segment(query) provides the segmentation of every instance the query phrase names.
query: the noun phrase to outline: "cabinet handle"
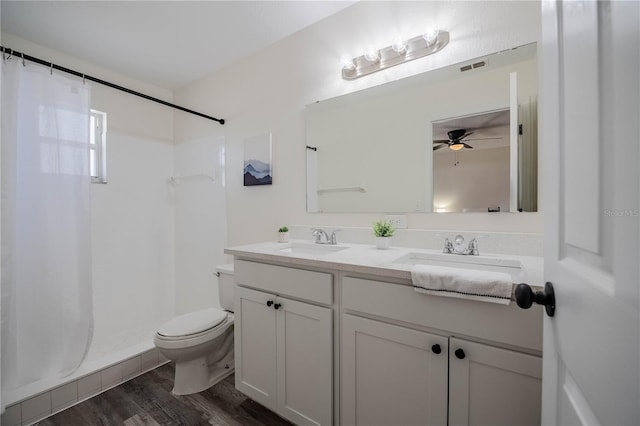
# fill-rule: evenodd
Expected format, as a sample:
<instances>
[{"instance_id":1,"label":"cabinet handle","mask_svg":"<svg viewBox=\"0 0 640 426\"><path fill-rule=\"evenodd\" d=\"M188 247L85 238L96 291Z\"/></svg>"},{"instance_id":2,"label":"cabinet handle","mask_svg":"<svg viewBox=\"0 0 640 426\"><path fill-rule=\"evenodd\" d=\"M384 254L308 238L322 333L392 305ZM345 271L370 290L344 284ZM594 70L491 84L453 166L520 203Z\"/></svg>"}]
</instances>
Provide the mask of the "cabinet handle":
<instances>
[{"instance_id":1,"label":"cabinet handle","mask_svg":"<svg viewBox=\"0 0 640 426\"><path fill-rule=\"evenodd\" d=\"M274 305L274 309L278 310L281 306L281 304L279 303L275 303Z\"/></svg>"},{"instance_id":2,"label":"cabinet handle","mask_svg":"<svg viewBox=\"0 0 640 426\"><path fill-rule=\"evenodd\" d=\"M455 350L455 352L454 353L457 358L461 360L465 358L466 356L464 350L459 348L460 349Z\"/></svg>"},{"instance_id":3,"label":"cabinet handle","mask_svg":"<svg viewBox=\"0 0 640 426\"><path fill-rule=\"evenodd\" d=\"M266 302L266 304L269 308L270 307L272 306L274 302L271 300L270 300Z\"/></svg>"},{"instance_id":4,"label":"cabinet handle","mask_svg":"<svg viewBox=\"0 0 640 426\"><path fill-rule=\"evenodd\" d=\"M431 348L433 353L438 354L440 354L442 351L441 346L438 344L434 344Z\"/></svg>"}]
</instances>

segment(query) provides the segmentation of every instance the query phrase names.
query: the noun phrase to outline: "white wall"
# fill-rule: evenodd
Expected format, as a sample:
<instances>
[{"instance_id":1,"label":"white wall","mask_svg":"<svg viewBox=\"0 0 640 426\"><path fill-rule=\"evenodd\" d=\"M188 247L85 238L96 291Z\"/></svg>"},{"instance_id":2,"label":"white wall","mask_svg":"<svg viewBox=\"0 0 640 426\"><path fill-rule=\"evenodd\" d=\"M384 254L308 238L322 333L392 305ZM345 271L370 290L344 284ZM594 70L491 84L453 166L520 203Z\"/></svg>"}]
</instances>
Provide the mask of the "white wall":
<instances>
[{"instance_id":1,"label":"white wall","mask_svg":"<svg viewBox=\"0 0 640 426\"><path fill-rule=\"evenodd\" d=\"M509 210L509 189L510 155L508 146L490 149L464 150L456 152L447 149L445 153L433 156L434 178L434 208L443 208L449 211L460 211L487 212L487 209L499 206L502 212ZM456 153L458 163L455 164Z\"/></svg>"},{"instance_id":2,"label":"white wall","mask_svg":"<svg viewBox=\"0 0 640 426\"><path fill-rule=\"evenodd\" d=\"M540 6L538 2L360 2L261 51L176 92L176 102L228 120L223 127L227 150L227 219L230 245L274 239L277 228L285 224L308 224L367 227L380 215L362 214L306 214L304 106L317 100L329 98L454 63L539 40L540 24ZM341 80L339 58L347 53L357 57L368 44L389 45L398 33L410 37L420 34L431 25L450 32L451 42L444 50L434 55L353 81ZM542 217L540 213L528 213L492 215L491 214L410 214L408 220L410 228L452 229L488 231L542 232ZM266 132L274 132L274 173L272 186L242 187L243 139ZM176 115L175 128L177 141L204 138L219 131L218 125L182 115Z\"/></svg>"},{"instance_id":3,"label":"white wall","mask_svg":"<svg viewBox=\"0 0 640 426\"><path fill-rule=\"evenodd\" d=\"M107 113L107 164L108 184L92 184L92 236L94 315L95 322L94 339L89 355L91 360L107 352L139 342L141 338L151 339L157 326L172 316L175 309L174 278L174 211L168 181L173 171L173 111L169 108L99 85L87 82L91 87L91 107ZM55 51L31 43L7 34L2 34L3 43L7 46L40 58L164 99L171 100L171 92L117 74Z\"/></svg>"},{"instance_id":4,"label":"white wall","mask_svg":"<svg viewBox=\"0 0 640 426\"><path fill-rule=\"evenodd\" d=\"M211 136L200 139L185 140L175 145L174 173L185 177L171 187L175 202L176 298L176 307L178 314L212 306L219 306L217 287L217 279L214 275L216 265L226 263L223 250L227 243L226 232L224 145L222 132L214 126ZM205 174L214 177L214 181L202 176L188 177L195 174Z\"/></svg>"}]
</instances>

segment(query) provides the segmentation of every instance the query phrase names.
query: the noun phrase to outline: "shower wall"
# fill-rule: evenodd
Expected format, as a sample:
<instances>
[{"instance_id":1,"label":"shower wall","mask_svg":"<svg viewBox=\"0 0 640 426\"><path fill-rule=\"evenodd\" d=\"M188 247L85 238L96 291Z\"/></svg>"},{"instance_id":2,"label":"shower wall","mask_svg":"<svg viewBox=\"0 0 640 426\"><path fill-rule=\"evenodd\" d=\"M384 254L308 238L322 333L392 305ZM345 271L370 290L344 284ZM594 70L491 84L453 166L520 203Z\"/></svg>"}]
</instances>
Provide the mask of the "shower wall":
<instances>
[{"instance_id":1,"label":"shower wall","mask_svg":"<svg viewBox=\"0 0 640 426\"><path fill-rule=\"evenodd\" d=\"M94 320L94 337L86 361L91 361L114 351L151 339L158 326L173 315L175 305L173 285L174 270L173 253L173 203L167 182L173 167L173 148L172 144L140 135L126 134L121 130L112 128L108 135L108 184L92 184L92 237Z\"/></svg>"},{"instance_id":2,"label":"shower wall","mask_svg":"<svg viewBox=\"0 0 640 426\"><path fill-rule=\"evenodd\" d=\"M107 113L107 184L92 184L92 223L94 315L95 327L93 340L86 361L92 361L108 354L144 341L150 342L158 326L173 316L175 309L174 282L174 202L170 189L169 179L173 172L173 111L169 108L105 87L93 85L91 107ZM170 94L165 94L163 99L171 99Z\"/></svg>"}]
</instances>

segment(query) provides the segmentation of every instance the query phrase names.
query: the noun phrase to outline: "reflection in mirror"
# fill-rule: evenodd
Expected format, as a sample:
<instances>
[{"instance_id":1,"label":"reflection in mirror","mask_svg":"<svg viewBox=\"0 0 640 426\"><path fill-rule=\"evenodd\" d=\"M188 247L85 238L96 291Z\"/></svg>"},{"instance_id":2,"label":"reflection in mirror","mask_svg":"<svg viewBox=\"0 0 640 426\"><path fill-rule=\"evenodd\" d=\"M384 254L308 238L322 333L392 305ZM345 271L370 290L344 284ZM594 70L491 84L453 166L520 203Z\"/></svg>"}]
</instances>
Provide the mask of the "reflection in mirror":
<instances>
[{"instance_id":1,"label":"reflection in mirror","mask_svg":"<svg viewBox=\"0 0 640 426\"><path fill-rule=\"evenodd\" d=\"M307 206L309 212L377 213L384 212L431 212L443 208L447 211L484 211L488 209L504 211L535 211L537 207L537 190L523 191L537 182L537 155L536 109L537 83L536 44L531 44L418 75L309 105L305 111L307 155ZM502 149L508 156L508 173L502 172L499 187L510 188L507 197L486 198L480 203L466 203L461 200L454 207L436 199L440 191L437 181L454 183L455 179L440 179L434 167L441 160L453 164L454 156L450 148L434 141L448 139L446 132L438 134L437 125L445 126L452 117L461 119L506 110L509 116L507 134L499 136L508 149ZM480 125L466 122L448 130L466 129L475 133L468 138L476 138L499 130L480 129ZM518 134L518 124L522 124L526 139ZM466 153L458 153L458 161L463 164ZM469 143L477 152L486 150ZM484 158L495 159L488 153ZM444 146L434 151L434 146ZM478 192L478 186L470 192Z\"/></svg>"},{"instance_id":2,"label":"reflection in mirror","mask_svg":"<svg viewBox=\"0 0 640 426\"><path fill-rule=\"evenodd\" d=\"M510 191L509 179L510 167L509 118L509 108L498 111L441 121L433 123L433 207L435 212L493 212L508 211Z\"/></svg>"}]
</instances>

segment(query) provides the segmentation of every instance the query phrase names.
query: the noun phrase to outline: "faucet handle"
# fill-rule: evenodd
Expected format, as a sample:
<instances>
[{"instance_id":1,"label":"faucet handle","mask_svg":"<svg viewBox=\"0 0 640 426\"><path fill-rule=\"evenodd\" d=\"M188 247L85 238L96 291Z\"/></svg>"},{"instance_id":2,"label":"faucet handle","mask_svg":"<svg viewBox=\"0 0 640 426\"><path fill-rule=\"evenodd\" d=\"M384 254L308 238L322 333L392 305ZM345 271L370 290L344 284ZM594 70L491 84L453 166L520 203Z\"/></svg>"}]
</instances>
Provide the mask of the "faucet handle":
<instances>
[{"instance_id":1,"label":"faucet handle","mask_svg":"<svg viewBox=\"0 0 640 426\"><path fill-rule=\"evenodd\" d=\"M477 244L477 240L476 238L472 238L469 242L468 244L467 251L466 249L468 255L479 255L478 247Z\"/></svg>"},{"instance_id":2,"label":"faucet handle","mask_svg":"<svg viewBox=\"0 0 640 426\"><path fill-rule=\"evenodd\" d=\"M450 238L445 238L443 253L448 254L454 253L453 252L453 245L449 239Z\"/></svg>"},{"instance_id":3,"label":"faucet handle","mask_svg":"<svg viewBox=\"0 0 640 426\"><path fill-rule=\"evenodd\" d=\"M334 245L338 244L337 243L336 233L342 231L342 229L334 229L331 234L330 237L330 244Z\"/></svg>"}]
</instances>

